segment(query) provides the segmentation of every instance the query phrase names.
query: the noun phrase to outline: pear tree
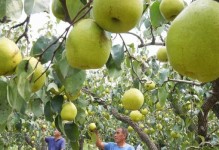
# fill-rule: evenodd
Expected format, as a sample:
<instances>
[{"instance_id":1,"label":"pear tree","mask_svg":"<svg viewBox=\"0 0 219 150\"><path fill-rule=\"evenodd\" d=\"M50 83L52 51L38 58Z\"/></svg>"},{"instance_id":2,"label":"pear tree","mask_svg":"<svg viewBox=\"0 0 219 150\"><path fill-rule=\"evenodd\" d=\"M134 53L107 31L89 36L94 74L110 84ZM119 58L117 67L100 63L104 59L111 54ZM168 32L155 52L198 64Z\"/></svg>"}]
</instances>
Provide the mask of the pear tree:
<instances>
[{"instance_id":1,"label":"pear tree","mask_svg":"<svg viewBox=\"0 0 219 150\"><path fill-rule=\"evenodd\" d=\"M104 142L113 141L113 135L116 127L121 126L127 128L129 132L127 143L145 150L172 149L203 149L208 148L217 149L219 138L218 120L219 116L219 104L218 100L219 86L218 74L219 36L219 0L198 0L194 1L182 0L131 0L127 2L123 0L59 0L15 1L10 0L0 2L0 48L1 54L0 75L0 149L46 149L46 144L42 138L51 134L56 127L67 139L66 148L74 150L87 149L96 150L94 130L98 130ZM46 17L44 25L39 23ZM158 53L160 47L165 49Z\"/></svg>"}]
</instances>

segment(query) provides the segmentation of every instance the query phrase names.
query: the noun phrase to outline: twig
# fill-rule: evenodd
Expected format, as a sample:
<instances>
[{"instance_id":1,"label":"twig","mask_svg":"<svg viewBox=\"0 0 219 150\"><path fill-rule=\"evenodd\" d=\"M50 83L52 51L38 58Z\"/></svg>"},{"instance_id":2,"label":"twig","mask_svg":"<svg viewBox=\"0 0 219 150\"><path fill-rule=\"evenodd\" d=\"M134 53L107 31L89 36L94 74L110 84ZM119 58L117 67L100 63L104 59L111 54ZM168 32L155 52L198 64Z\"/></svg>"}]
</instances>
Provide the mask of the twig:
<instances>
[{"instance_id":1,"label":"twig","mask_svg":"<svg viewBox=\"0 0 219 150\"><path fill-rule=\"evenodd\" d=\"M127 32L123 34L129 34L133 35L139 39L141 44L139 45L143 45L144 43L143 39L138 35L134 33L130 32Z\"/></svg>"},{"instance_id":2,"label":"twig","mask_svg":"<svg viewBox=\"0 0 219 150\"><path fill-rule=\"evenodd\" d=\"M4 16L1 20L0 18L0 23L7 23L11 21L11 20L8 19L7 16Z\"/></svg>"},{"instance_id":3,"label":"twig","mask_svg":"<svg viewBox=\"0 0 219 150\"><path fill-rule=\"evenodd\" d=\"M153 45L162 46L166 45L165 44L165 43L154 42L150 42L150 43L143 44L138 46L138 48L140 48Z\"/></svg>"},{"instance_id":4,"label":"twig","mask_svg":"<svg viewBox=\"0 0 219 150\"><path fill-rule=\"evenodd\" d=\"M200 83L192 81L185 80L171 79L168 78L168 80L164 82L174 81L173 82L183 83L190 84L198 86L202 86L207 83Z\"/></svg>"},{"instance_id":5,"label":"twig","mask_svg":"<svg viewBox=\"0 0 219 150\"><path fill-rule=\"evenodd\" d=\"M15 43L19 43L17 42L22 39L24 36L25 38L29 44L29 39L27 34L28 30L28 26L30 21L30 16L27 16L25 20L22 22L16 25L11 27L9 30L9 32L13 29L17 28L21 26L25 25L25 30L24 31L18 38L15 42Z\"/></svg>"},{"instance_id":6,"label":"twig","mask_svg":"<svg viewBox=\"0 0 219 150\"><path fill-rule=\"evenodd\" d=\"M55 57L56 52L57 52L65 40L64 38L60 43L56 50L55 50L53 54L50 62L46 69L42 72L40 76L33 82L36 82L45 72L46 74L46 72L50 67ZM66 33L67 35L67 32ZM55 42L54 43L55 45ZM53 44L52 43L52 45L53 45ZM50 44L50 46L51 46L51 45ZM49 48L48 47L48 49L49 49ZM36 66L37 66L37 65L36 64Z\"/></svg>"},{"instance_id":7,"label":"twig","mask_svg":"<svg viewBox=\"0 0 219 150\"><path fill-rule=\"evenodd\" d=\"M79 16L87 7L90 7L89 10L87 11L86 12L83 16L83 17L90 11L92 7L91 8L90 6L93 1L94 0L89 0L89 2L85 5L84 6L77 14L74 18L70 23L71 24L75 23L76 22L80 20L76 18ZM80 18L81 20L81 17ZM76 21L76 19L77 19L77 20Z\"/></svg>"},{"instance_id":8,"label":"twig","mask_svg":"<svg viewBox=\"0 0 219 150\"><path fill-rule=\"evenodd\" d=\"M123 38L121 35L122 34L119 34L120 38L121 38L127 52L130 58L133 58L130 53ZM130 60L131 64L132 68L131 66L132 70L140 82L142 84L143 84L140 78L135 70L133 66L133 62L131 61Z\"/></svg>"}]
</instances>

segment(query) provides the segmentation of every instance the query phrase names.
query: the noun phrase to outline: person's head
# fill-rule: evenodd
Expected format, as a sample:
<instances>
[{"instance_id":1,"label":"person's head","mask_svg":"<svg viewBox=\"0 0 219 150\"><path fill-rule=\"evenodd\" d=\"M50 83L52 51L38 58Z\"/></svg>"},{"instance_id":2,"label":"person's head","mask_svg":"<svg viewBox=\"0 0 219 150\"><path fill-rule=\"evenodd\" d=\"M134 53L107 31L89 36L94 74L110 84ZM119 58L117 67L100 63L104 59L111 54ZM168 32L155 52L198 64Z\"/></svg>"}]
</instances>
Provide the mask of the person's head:
<instances>
[{"instance_id":1,"label":"person's head","mask_svg":"<svg viewBox=\"0 0 219 150\"><path fill-rule=\"evenodd\" d=\"M115 143L118 143L125 142L128 136L128 132L126 128L117 128L115 134L114 135L114 139Z\"/></svg>"},{"instance_id":2,"label":"person's head","mask_svg":"<svg viewBox=\"0 0 219 150\"><path fill-rule=\"evenodd\" d=\"M61 131L60 133L58 129L55 129L54 134L55 139L56 138L61 136Z\"/></svg>"}]
</instances>

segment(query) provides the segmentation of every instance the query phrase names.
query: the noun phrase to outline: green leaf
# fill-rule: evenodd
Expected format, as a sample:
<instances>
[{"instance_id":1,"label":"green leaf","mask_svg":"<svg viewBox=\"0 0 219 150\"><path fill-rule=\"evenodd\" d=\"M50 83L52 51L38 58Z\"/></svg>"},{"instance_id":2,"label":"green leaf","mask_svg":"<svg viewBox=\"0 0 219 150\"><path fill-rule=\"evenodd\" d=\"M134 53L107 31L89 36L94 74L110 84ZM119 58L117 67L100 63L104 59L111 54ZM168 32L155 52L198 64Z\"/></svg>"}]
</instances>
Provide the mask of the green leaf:
<instances>
[{"instance_id":1,"label":"green leaf","mask_svg":"<svg viewBox=\"0 0 219 150\"><path fill-rule=\"evenodd\" d=\"M161 70L160 68L159 75L159 84L163 84L164 82L168 80L169 73L169 69L162 68Z\"/></svg>"},{"instance_id":2,"label":"green leaf","mask_svg":"<svg viewBox=\"0 0 219 150\"><path fill-rule=\"evenodd\" d=\"M77 107L77 115L75 121L81 124L84 124L86 120L86 116L88 116L84 113L86 112L80 107ZM79 106L81 106L80 103ZM84 100L83 99L83 101L84 101Z\"/></svg>"},{"instance_id":3,"label":"green leaf","mask_svg":"<svg viewBox=\"0 0 219 150\"><path fill-rule=\"evenodd\" d=\"M20 18L22 14L23 8L23 4L22 0L0 0L0 19L4 17L5 16L9 17L10 20L16 20Z\"/></svg>"},{"instance_id":4,"label":"green leaf","mask_svg":"<svg viewBox=\"0 0 219 150\"><path fill-rule=\"evenodd\" d=\"M118 45L114 45L116 46L113 46L110 56L106 64L106 66L109 72L109 75L112 76L116 77L120 76L122 72L121 73L122 68L121 70L121 64L124 60L124 46Z\"/></svg>"},{"instance_id":5,"label":"green leaf","mask_svg":"<svg viewBox=\"0 0 219 150\"><path fill-rule=\"evenodd\" d=\"M11 113L8 118L7 123L7 129L9 130L13 130L16 125L16 124L20 124L21 123L20 116L16 113Z\"/></svg>"},{"instance_id":6,"label":"green leaf","mask_svg":"<svg viewBox=\"0 0 219 150\"><path fill-rule=\"evenodd\" d=\"M132 64L133 70L132 68L131 72L133 76L139 75L138 76L141 74L142 70L141 66L141 62L134 60L133 60Z\"/></svg>"},{"instance_id":7,"label":"green leaf","mask_svg":"<svg viewBox=\"0 0 219 150\"><path fill-rule=\"evenodd\" d=\"M120 76L122 74L122 70L117 68L114 64L113 61L111 54L110 57L108 60L107 64L106 64L109 74L109 76L114 77L115 77L115 78Z\"/></svg>"},{"instance_id":8,"label":"green leaf","mask_svg":"<svg viewBox=\"0 0 219 150\"><path fill-rule=\"evenodd\" d=\"M162 107L163 106L164 106L169 93L167 91L164 85L163 87L159 87L158 91L158 95L159 101Z\"/></svg>"},{"instance_id":9,"label":"green leaf","mask_svg":"<svg viewBox=\"0 0 219 150\"><path fill-rule=\"evenodd\" d=\"M48 101L45 106L44 109L44 114L47 121L53 122L54 121L53 116L54 114L55 116L55 114L51 107L51 103L52 102Z\"/></svg>"},{"instance_id":10,"label":"green leaf","mask_svg":"<svg viewBox=\"0 0 219 150\"><path fill-rule=\"evenodd\" d=\"M4 18L2 17L6 16L6 0L0 0L0 18Z\"/></svg>"},{"instance_id":11,"label":"green leaf","mask_svg":"<svg viewBox=\"0 0 219 150\"><path fill-rule=\"evenodd\" d=\"M78 14L80 10L84 7L84 4L79 0L66 0L66 4L69 15L72 21L77 15L77 19L81 18L80 17L84 15L87 10L87 9L84 10Z\"/></svg>"},{"instance_id":12,"label":"green leaf","mask_svg":"<svg viewBox=\"0 0 219 150\"><path fill-rule=\"evenodd\" d=\"M25 0L24 3L24 10L27 15L30 15L35 13L44 12L44 11L49 12L50 8L50 0Z\"/></svg>"},{"instance_id":13,"label":"green leaf","mask_svg":"<svg viewBox=\"0 0 219 150\"><path fill-rule=\"evenodd\" d=\"M74 96L79 91L80 91L86 78L86 72L83 70L76 69L72 68L69 67L68 73L65 79L64 84L66 92L71 96Z\"/></svg>"},{"instance_id":14,"label":"green leaf","mask_svg":"<svg viewBox=\"0 0 219 150\"><path fill-rule=\"evenodd\" d=\"M62 107L62 105L64 101L64 99L62 95L58 95L54 97L53 97L51 101L51 105L54 111L60 114Z\"/></svg>"},{"instance_id":15,"label":"green leaf","mask_svg":"<svg viewBox=\"0 0 219 150\"><path fill-rule=\"evenodd\" d=\"M0 133L4 132L7 124L7 122L3 122L5 123L1 123L0 126ZM0 150L1 148L1 142L0 144Z\"/></svg>"},{"instance_id":16,"label":"green leaf","mask_svg":"<svg viewBox=\"0 0 219 150\"><path fill-rule=\"evenodd\" d=\"M7 82L0 80L0 121L1 119L0 124L4 124L7 120L7 119L10 114L12 110L7 100Z\"/></svg>"},{"instance_id":17,"label":"green leaf","mask_svg":"<svg viewBox=\"0 0 219 150\"><path fill-rule=\"evenodd\" d=\"M78 127L75 123L71 122L67 123L65 123L64 128L65 133L69 140L73 142L75 142L79 140L79 135L80 135Z\"/></svg>"},{"instance_id":18,"label":"green leaf","mask_svg":"<svg viewBox=\"0 0 219 150\"><path fill-rule=\"evenodd\" d=\"M54 67L55 73L60 81L61 83L65 83L64 82L66 75L67 77L68 71L70 67L67 61L66 57L63 58L59 61L54 64Z\"/></svg>"},{"instance_id":19,"label":"green leaf","mask_svg":"<svg viewBox=\"0 0 219 150\"><path fill-rule=\"evenodd\" d=\"M87 4L87 0L80 0L84 5Z\"/></svg>"},{"instance_id":20,"label":"green leaf","mask_svg":"<svg viewBox=\"0 0 219 150\"><path fill-rule=\"evenodd\" d=\"M70 143L72 150L79 150L79 142L77 141L73 142L70 142Z\"/></svg>"},{"instance_id":21,"label":"green leaf","mask_svg":"<svg viewBox=\"0 0 219 150\"><path fill-rule=\"evenodd\" d=\"M43 115L43 105L41 104L43 104L41 100L42 99L36 98L38 99L34 99L34 100L30 102L30 106L33 113L36 117L41 117L39 116Z\"/></svg>"},{"instance_id":22,"label":"green leaf","mask_svg":"<svg viewBox=\"0 0 219 150\"><path fill-rule=\"evenodd\" d=\"M36 57L43 53L42 57L41 57L40 61L42 64L46 63L51 60L54 54L56 55L54 56L61 57L57 55L62 55L59 53L62 53L64 49L63 46L60 46L60 42L55 43L53 42L57 40L57 38L53 36L53 37L48 38L44 36L43 36L39 38L33 46L30 53L31 53L31 56ZM53 52L57 51L56 52L56 53Z\"/></svg>"},{"instance_id":23,"label":"green leaf","mask_svg":"<svg viewBox=\"0 0 219 150\"><path fill-rule=\"evenodd\" d=\"M160 3L159 1L155 1L151 6L150 9L150 13L151 23L154 28L156 28L162 25L165 21L165 20L160 12L159 7Z\"/></svg>"},{"instance_id":24,"label":"green leaf","mask_svg":"<svg viewBox=\"0 0 219 150\"><path fill-rule=\"evenodd\" d=\"M30 77L33 70L30 66L29 64L28 66L29 62L28 60L23 60L17 67L16 72L17 76L15 80L17 84L17 88L18 92L24 100L28 101L32 92L31 91L31 84L29 80L28 79L29 75Z\"/></svg>"},{"instance_id":25,"label":"green leaf","mask_svg":"<svg viewBox=\"0 0 219 150\"><path fill-rule=\"evenodd\" d=\"M24 114L25 112L26 105L26 101L20 96L17 90L18 89L13 87L16 87L16 84L14 80L10 80L7 90L7 98L9 103L13 109Z\"/></svg>"},{"instance_id":26,"label":"green leaf","mask_svg":"<svg viewBox=\"0 0 219 150\"><path fill-rule=\"evenodd\" d=\"M64 128L62 124L62 120L60 115L57 115L55 119L55 125L58 130L62 133L64 133Z\"/></svg>"},{"instance_id":27,"label":"green leaf","mask_svg":"<svg viewBox=\"0 0 219 150\"><path fill-rule=\"evenodd\" d=\"M111 51L112 59L113 59L115 64L117 68L121 69L121 64L124 60L124 46L118 45L114 45L116 46L113 46Z\"/></svg>"}]
</instances>

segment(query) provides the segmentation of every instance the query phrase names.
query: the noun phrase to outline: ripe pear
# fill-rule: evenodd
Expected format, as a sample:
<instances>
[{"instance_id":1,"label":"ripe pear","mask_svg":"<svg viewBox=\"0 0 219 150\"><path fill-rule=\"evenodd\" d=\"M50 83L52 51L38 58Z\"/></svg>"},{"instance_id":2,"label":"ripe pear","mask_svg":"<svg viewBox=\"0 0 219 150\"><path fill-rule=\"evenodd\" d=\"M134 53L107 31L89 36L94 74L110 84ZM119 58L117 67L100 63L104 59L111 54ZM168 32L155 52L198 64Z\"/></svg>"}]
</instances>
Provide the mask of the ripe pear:
<instances>
[{"instance_id":1,"label":"ripe pear","mask_svg":"<svg viewBox=\"0 0 219 150\"><path fill-rule=\"evenodd\" d=\"M122 101L122 105L123 105L125 109L130 110L136 110L140 109L144 102L144 97L141 91L135 88L132 88L126 91L125 92L121 100Z\"/></svg>"},{"instance_id":2,"label":"ripe pear","mask_svg":"<svg viewBox=\"0 0 219 150\"><path fill-rule=\"evenodd\" d=\"M152 90L155 89L156 85L157 84L153 81L147 81L144 86L146 86L144 87L148 90Z\"/></svg>"},{"instance_id":3,"label":"ripe pear","mask_svg":"<svg viewBox=\"0 0 219 150\"><path fill-rule=\"evenodd\" d=\"M184 8L184 1L182 0L162 0L159 7L161 13L166 20L170 21L174 20L174 19Z\"/></svg>"},{"instance_id":4,"label":"ripe pear","mask_svg":"<svg viewBox=\"0 0 219 150\"><path fill-rule=\"evenodd\" d=\"M0 39L0 61L1 59L0 68L0 75L10 75L14 72L16 67L20 62L22 60L22 56L20 51L17 45L12 41L7 38L3 37L1 38Z\"/></svg>"},{"instance_id":5,"label":"ripe pear","mask_svg":"<svg viewBox=\"0 0 219 150\"><path fill-rule=\"evenodd\" d=\"M129 131L127 132L132 132L134 129L130 126L128 126L127 130Z\"/></svg>"},{"instance_id":6,"label":"ripe pear","mask_svg":"<svg viewBox=\"0 0 219 150\"><path fill-rule=\"evenodd\" d=\"M29 79L31 82L31 88L32 92L35 92L41 89L41 87L45 84L46 78L46 74L44 72L45 70L43 66L36 58L32 57L26 57L19 63L23 63L21 62L28 60L28 66L23 66L22 70L27 71L25 72L30 72ZM18 71L16 68L16 72ZM29 70L26 70L27 69Z\"/></svg>"},{"instance_id":7,"label":"ripe pear","mask_svg":"<svg viewBox=\"0 0 219 150\"><path fill-rule=\"evenodd\" d=\"M130 115L130 119L135 122L137 122L141 120L142 120L142 116L141 112L137 110L132 110L134 111L131 111Z\"/></svg>"},{"instance_id":8,"label":"ripe pear","mask_svg":"<svg viewBox=\"0 0 219 150\"><path fill-rule=\"evenodd\" d=\"M219 77L219 19L219 2L212 0L197 0L185 8L175 19L172 23L167 34L166 43L168 57L169 61L173 68L180 74L191 78L196 79L202 82L209 82L214 80Z\"/></svg>"},{"instance_id":9,"label":"ripe pear","mask_svg":"<svg viewBox=\"0 0 219 150\"><path fill-rule=\"evenodd\" d=\"M61 112L61 116L62 120L73 121L75 118L77 114L77 109L75 105L71 102L67 102L63 104Z\"/></svg>"},{"instance_id":10,"label":"ripe pear","mask_svg":"<svg viewBox=\"0 0 219 150\"><path fill-rule=\"evenodd\" d=\"M71 66L74 68L83 69L94 69L101 68L107 61L109 57L112 43L111 42L111 41L107 36L104 30L98 26L94 20L90 19L83 19L74 26L67 38L66 45L66 57L69 64Z\"/></svg>"},{"instance_id":11,"label":"ripe pear","mask_svg":"<svg viewBox=\"0 0 219 150\"><path fill-rule=\"evenodd\" d=\"M93 131L97 128L95 123L90 123L88 127L90 131Z\"/></svg>"},{"instance_id":12,"label":"ripe pear","mask_svg":"<svg viewBox=\"0 0 219 150\"><path fill-rule=\"evenodd\" d=\"M167 62L168 60L167 51L165 46L163 46L159 48L156 54L156 56L158 60L158 61L163 62Z\"/></svg>"},{"instance_id":13,"label":"ripe pear","mask_svg":"<svg viewBox=\"0 0 219 150\"><path fill-rule=\"evenodd\" d=\"M136 26L136 25L139 21L142 15L143 11L143 5L144 1L142 0L94 0L93 5L93 16L98 25L102 27L104 30L115 33L127 32Z\"/></svg>"}]
</instances>

